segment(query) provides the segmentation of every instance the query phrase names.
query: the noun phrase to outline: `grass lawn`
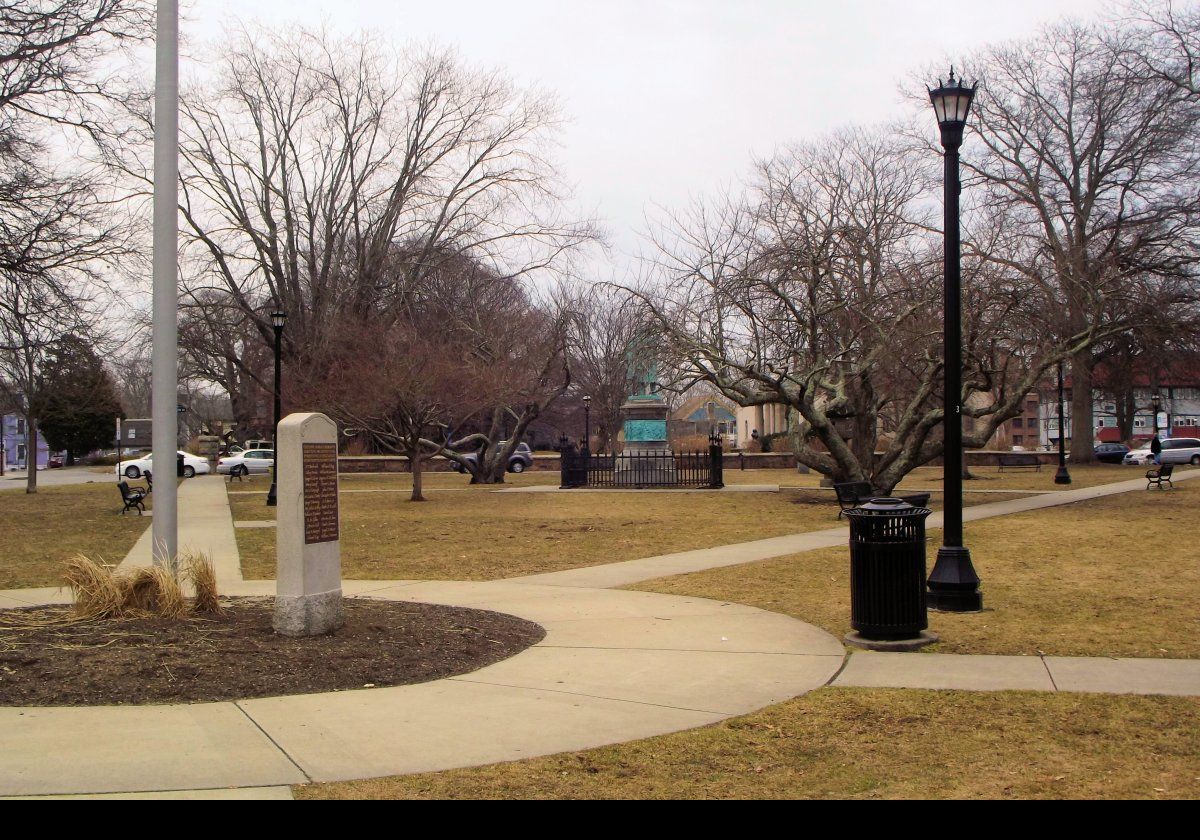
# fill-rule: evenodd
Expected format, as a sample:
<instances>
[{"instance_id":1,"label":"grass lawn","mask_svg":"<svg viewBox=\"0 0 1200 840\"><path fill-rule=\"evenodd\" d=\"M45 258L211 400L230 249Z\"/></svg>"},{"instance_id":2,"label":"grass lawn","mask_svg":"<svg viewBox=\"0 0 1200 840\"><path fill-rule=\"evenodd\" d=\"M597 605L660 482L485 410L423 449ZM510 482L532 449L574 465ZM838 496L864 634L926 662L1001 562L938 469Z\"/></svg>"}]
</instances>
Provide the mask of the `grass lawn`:
<instances>
[{"instance_id":1,"label":"grass lawn","mask_svg":"<svg viewBox=\"0 0 1200 840\"><path fill-rule=\"evenodd\" d=\"M1001 490L1040 491L1057 491L1117 482L1142 477L1146 468L1102 464L1071 467L1072 485L1063 488L1053 483L1056 467L1044 465L1041 471L1023 470L1006 470L1000 473L996 467L972 467L974 479L963 484L965 492ZM816 473L802 474L793 469L747 470L742 472L735 467L727 467L724 474L726 484L776 484L782 487L817 488L822 477ZM942 486L943 476L942 468L938 466L917 468L901 482L900 489L938 489Z\"/></svg>"},{"instance_id":2,"label":"grass lawn","mask_svg":"<svg viewBox=\"0 0 1200 840\"><path fill-rule=\"evenodd\" d=\"M712 726L611 747L485 767L422 775L295 788L299 799L367 798L530 799L621 798L1195 798L1200 795L1200 699L1059 694L934 692L898 690L824 689L758 713Z\"/></svg>"},{"instance_id":3,"label":"grass lawn","mask_svg":"<svg viewBox=\"0 0 1200 840\"><path fill-rule=\"evenodd\" d=\"M941 635L942 643L928 650L951 653L1035 654L1180 658L1200 658L1200 545L1191 541L1200 504L1200 485L1189 481L1168 492L1140 491L1073 505L966 524L966 541L983 583L985 612L973 615L930 613L930 628ZM849 549L837 548L639 584L632 588L734 601L785 613L822 627L839 637L849 631ZM931 568L938 544L939 532L931 532L928 559Z\"/></svg>"},{"instance_id":4,"label":"grass lawn","mask_svg":"<svg viewBox=\"0 0 1200 840\"><path fill-rule=\"evenodd\" d=\"M837 507L832 497L804 491L781 493L610 493L508 494L472 490L431 492L426 503L411 504L402 493L341 493L342 573L348 579L432 579L487 580L601 564L837 526ZM250 580L275 577L275 535L273 529L237 529L244 575ZM260 495L230 495L234 521L272 518ZM350 489L351 482L342 483L343 491Z\"/></svg>"},{"instance_id":5,"label":"grass lawn","mask_svg":"<svg viewBox=\"0 0 1200 840\"><path fill-rule=\"evenodd\" d=\"M95 559L115 564L121 561L151 522L151 518L132 515L119 516L122 506L115 480L103 483L41 488L37 494L29 495L19 491L5 491L0 497L0 589L51 586L60 586L63 562L75 553L84 553ZM152 497L147 503L147 510L152 507Z\"/></svg>"}]
</instances>

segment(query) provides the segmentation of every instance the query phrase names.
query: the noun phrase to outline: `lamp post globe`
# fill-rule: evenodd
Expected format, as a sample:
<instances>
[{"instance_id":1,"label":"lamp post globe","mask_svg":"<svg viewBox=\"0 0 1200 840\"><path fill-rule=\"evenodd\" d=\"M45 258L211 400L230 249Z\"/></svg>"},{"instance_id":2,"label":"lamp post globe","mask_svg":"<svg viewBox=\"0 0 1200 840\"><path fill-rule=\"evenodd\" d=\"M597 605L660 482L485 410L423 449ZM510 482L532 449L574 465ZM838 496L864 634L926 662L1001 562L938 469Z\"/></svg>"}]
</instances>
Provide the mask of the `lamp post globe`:
<instances>
[{"instance_id":1,"label":"lamp post globe","mask_svg":"<svg viewBox=\"0 0 1200 840\"><path fill-rule=\"evenodd\" d=\"M979 590L980 580L972 564L969 550L963 544L962 477L963 469L962 414L961 244L959 152L977 85L966 85L951 69L949 79L928 92L939 127L944 156L944 320L943 339L944 361L944 517L943 542L928 581L928 604L932 609L955 612L974 612L982 609L982 595Z\"/></svg>"},{"instance_id":2,"label":"lamp post globe","mask_svg":"<svg viewBox=\"0 0 1200 840\"><path fill-rule=\"evenodd\" d=\"M274 396L273 419L272 448L277 456L273 459L272 476L272 482L267 499L267 506L277 506L278 463L277 452L277 439L278 429L281 419L281 358L282 334L287 318L287 313L277 308L270 316L274 334Z\"/></svg>"}]
</instances>

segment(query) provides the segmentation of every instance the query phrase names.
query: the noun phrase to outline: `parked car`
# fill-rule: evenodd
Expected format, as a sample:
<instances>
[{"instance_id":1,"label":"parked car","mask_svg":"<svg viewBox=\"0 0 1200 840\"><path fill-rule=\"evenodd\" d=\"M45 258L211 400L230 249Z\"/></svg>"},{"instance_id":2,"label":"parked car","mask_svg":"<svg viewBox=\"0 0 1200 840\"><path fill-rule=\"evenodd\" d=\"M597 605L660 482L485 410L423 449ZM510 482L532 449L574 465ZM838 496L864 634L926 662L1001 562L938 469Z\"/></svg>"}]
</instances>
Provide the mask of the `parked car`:
<instances>
[{"instance_id":1,"label":"parked car","mask_svg":"<svg viewBox=\"0 0 1200 840\"><path fill-rule=\"evenodd\" d=\"M253 449L218 459L217 470L218 474L239 474L244 475L269 473L274 464L275 454L273 450L267 449Z\"/></svg>"},{"instance_id":2,"label":"parked car","mask_svg":"<svg viewBox=\"0 0 1200 840\"><path fill-rule=\"evenodd\" d=\"M273 442L269 440L248 440L244 442L243 451L258 450L273 450Z\"/></svg>"},{"instance_id":3,"label":"parked car","mask_svg":"<svg viewBox=\"0 0 1200 840\"><path fill-rule=\"evenodd\" d=\"M1099 461L1105 463L1121 464L1124 460L1125 456L1131 451L1129 447L1119 443L1103 443L1098 445L1094 449L1094 457Z\"/></svg>"},{"instance_id":4,"label":"parked car","mask_svg":"<svg viewBox=\"0 0 1200 840\"><path fill-rule=\"evenodd\" d=\"M1153 463L1153 456L1150 450L1150 444L1147 443L1127 453L1121 462L1126 465L1134 465L1141 466Z\"/></svg>"},{"instance_id":5,"label":"parked car","mask_svg":"<svg viewBox=\"0 0 1200 840\"><path fill-rule=\"evenodd\" d=\"M519 443L509 459L507 470L513 473L522 473L533 465L533 454L527 443ZM478 453L473 452L464 454L464 459L474 464L478 458ZM452 469L460 473L464 473L468 470L456 463L452 463ZM502 441L496 445L499 448L507 445L507 441Z\"/></svg>"},{"instance_id":6,"label":"parked car","mask_svg":"<svg viewBox=\"0 0 1200 840\"><path fill-rule=\"evenodd\" d=\"M152 454L133 460L119 462L116 466L116 475L134 479L140 478L143 474L153 472ZM184 455L184 478L191 478L197 475L209 474L211 470L208 460L190 453L181 451L177 454ZM173 473L177 465L172 464L169 470Z\"/></svg>"},{"instance_id":7,"label":"parked car","mask_svg":"<svg viewBox=\"0 0 1200 840\"><path fill-rule=\"evenodd\" d=\"M1189 464L1200 466L1200 439L1194 438L1169 438L1162 441L1161 463L1166 464Z\"/></svg>"},{"instance_id":8,"label":"parked car","mask_svg":"<svg viewBox=\"0 0 1200 840\"><path fill-rule=\"evenodd\" d=\"M64 457L61 455L49 455L47 466L52 469L61 468L64 466Z\"/></svg>"}]
</instances>

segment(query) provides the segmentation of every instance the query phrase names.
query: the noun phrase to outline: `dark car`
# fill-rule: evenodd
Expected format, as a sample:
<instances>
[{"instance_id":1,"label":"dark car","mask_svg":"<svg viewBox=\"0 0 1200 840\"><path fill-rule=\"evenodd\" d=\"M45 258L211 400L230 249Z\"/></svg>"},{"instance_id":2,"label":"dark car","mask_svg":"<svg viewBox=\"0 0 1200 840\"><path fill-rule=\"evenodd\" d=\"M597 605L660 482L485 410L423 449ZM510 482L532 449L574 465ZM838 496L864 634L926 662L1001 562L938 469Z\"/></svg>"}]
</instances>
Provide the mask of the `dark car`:
<instances>
[{"instance_id":1,"label":"dark car","mask_svg":"<svg viewBox=\"0 0 1200 840\"><path fill-rule=\"evenodd\" d=\"M533 465L533 455L527 443L518 444L509 460L507 468L509 472L521 473ZM478 453L466 453L463 458L474 463L478 458ZM458 464L452 463L452 469L462 474L468 471ZM496 448L501 448L506 445L508 441L500 441Z\"/></svg>"},{"instance_id":2,"label":"dark car","mask_svg":"<svg viewBox=\"0 0 1200 840\"><path fill-rule=\"evenodd\" d=\"M1130 452L1129 447L1119 443L1104 443L1095 447L1094 452L1094 456L1099 462L1119 464L1122 463L1126 454Z\"/></svg>"}]
</instances>

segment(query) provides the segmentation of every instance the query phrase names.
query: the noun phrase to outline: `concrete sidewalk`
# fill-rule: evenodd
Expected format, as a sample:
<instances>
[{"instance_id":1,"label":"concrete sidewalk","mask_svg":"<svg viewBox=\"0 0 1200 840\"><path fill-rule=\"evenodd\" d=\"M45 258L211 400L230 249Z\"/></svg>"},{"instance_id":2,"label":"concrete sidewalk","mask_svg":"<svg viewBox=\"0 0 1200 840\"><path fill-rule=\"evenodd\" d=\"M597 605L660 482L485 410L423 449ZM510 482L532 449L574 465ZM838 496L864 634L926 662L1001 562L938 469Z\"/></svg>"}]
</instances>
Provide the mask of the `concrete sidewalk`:
<instances>
[{"instance_id":1,"label":"concrete sidewalk","mask_svg":"<svg viewBox=\"0 0 1200 840\"><path fill-rule=\"evenodd\" d=\"M507 660L463 676L410 686L192 705L67 708L0 708L0 796L31 796L217 790L224 788L270 788L313 781L335 781L463 767L591 748L707 725L789 699L825 685L843 664L843 645L822 631L791 618L749 607L679 596L501 583L377 582L368 597L474 607L516 615L541 624L548 631L544 641ZM272 585L250 582L226 594L259 594Z\"/></svg>"},{"instance_id":2,"label":"concrete sidewalk","mask_svg":"<svg viewBox=\"0 0 1200 840\"><path fill-rule=\"evenodd\" d=\"M834 682L834 686L975 691L999 691L1008 690L1053 692L1188 696L1200 696L1200 660L1116 659L1098 657L1012 656L989 656L855 652Z\"/></svg>"},{"instance_id":3,"label":"concrete sidewalk","mask_svg":"<svg viewBox=\"0 0 1200 840\"><path fill-rule=\"evenodd\" d=\"M214 565L220 590L224 592L243 581L234 527L223 478L218 475L207 475L184 480L180 483L178 491L178 545L181 553L190 551L208 554ZM148 527L120 565L121 569L152 565L153 529Z\"/></svg>"}]
</instances>

